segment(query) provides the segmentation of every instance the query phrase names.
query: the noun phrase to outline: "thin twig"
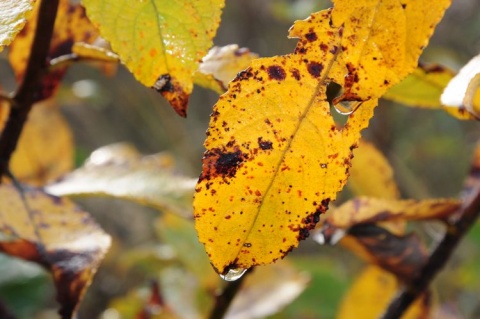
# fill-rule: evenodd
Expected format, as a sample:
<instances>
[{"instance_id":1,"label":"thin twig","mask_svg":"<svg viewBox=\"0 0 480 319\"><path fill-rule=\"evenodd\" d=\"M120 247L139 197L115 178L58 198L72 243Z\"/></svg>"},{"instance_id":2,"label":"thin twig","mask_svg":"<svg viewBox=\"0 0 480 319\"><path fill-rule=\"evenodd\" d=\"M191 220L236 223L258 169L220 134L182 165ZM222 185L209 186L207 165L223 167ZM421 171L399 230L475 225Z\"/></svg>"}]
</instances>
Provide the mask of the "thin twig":
<instances>
[{"instance_id":1,"label":"thin twig","mask_svg":"<svg viewBox=\"0 0 480 319\"><path fill-rule=\"evenodd\" d=\"M18 107L12 107L4 130L0 138L0 177L4 176L8 169L10 159L12 154L15 149L26 119L39 93L41 86L40 84L48 67L47 60L50 44L53 33L54 25L58 7L59 0L42 0L39 7L37 24L27 65L24 77L16 94L14 95L12 104Z\"/></svg>"},{"instance_id":2,"label":"thin twig","mask_svg":"<svg viewBox=\"0 0 480 319\"><path fill-rule=\"evenodd\" d=\"M216 297L215 304L210 314L209 319L222 319L227 311L237 293L239 292L244 280L252 270L248 270L242 277L235 281L228 282L221 294Z\"/></svg>"},{"instance_id":3,"label":"thin twig","mask_svg":"<svg viewBox=\"0 0 480 319\"><path fill-rule=\"evenodd\" d=\"M392 301L386 311L381 318L384 319L393 319L400 318L412 303L422 292L426 290L439 271L444 267L458 244L474 223L480 214L480 186L477 186L471 190L474 196L470 197L462 206L459 212L459 219L448 225L446 233L443 238L432 252L426 264L420 270L411 282L401 289Z\"/></svg>"}]
</instances>

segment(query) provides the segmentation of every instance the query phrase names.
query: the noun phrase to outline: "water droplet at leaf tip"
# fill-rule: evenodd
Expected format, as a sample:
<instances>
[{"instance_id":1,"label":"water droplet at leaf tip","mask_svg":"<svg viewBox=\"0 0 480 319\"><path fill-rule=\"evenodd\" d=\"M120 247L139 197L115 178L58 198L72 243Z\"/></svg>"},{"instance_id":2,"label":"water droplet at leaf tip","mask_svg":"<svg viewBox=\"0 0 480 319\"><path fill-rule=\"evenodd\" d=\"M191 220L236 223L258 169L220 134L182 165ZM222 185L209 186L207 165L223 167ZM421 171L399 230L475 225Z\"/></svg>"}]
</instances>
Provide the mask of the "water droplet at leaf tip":
<instances>
[{"instance_id":1,"label":"water droplet at leaf tip","mask_svg":"<svg viewBox=\"0 0 480 319\"><path fill-rule=\"evenodd\" d=\"M248 269L238 268L231 268L233 269L228 269L228 271L224 274L220 274L220 276L223 280L228 281L235 281L239 279L244 275L247 270Z\"/></svg>"}]
</instances>

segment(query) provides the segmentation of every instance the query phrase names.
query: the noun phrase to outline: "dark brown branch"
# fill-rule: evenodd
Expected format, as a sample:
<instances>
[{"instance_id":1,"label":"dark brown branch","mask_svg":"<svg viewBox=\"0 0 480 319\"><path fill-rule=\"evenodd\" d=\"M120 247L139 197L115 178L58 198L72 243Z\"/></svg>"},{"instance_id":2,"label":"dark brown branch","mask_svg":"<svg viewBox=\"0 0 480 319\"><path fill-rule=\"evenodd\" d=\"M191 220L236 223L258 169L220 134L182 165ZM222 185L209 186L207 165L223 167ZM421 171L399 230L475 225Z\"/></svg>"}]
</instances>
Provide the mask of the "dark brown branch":
<instances>
[{"instance_id":1,"label":"dark brown branch","mask_svg":"<svg viewBox=\"0 0 480 319\"><path fill-rule=\"evenodd\" d=\"M210 314L209 319L222 319L227 311L232 301L239 291L245 279L252 270L250 268L242 277L235 281L228 282L221 294L216 297L215 305Z\"/></svg>"},{"instance_id":2,"label":"dark brown branch","mask_svg":"<svg viewBox=\"0 0 480 319\"><path fill-rule=\"evenodd\" d=\"M39 94L42 79L48 67L48 63L47 58L54 27L55 20L57 13L59 0L42 0L39 7L37 24L27 65L24 77L19 88L13 98L13 103L16 107L12 107L5 127L0 139L0 177L4 176L8 168L11 156L16 147L19 138L25 122L29 113Z\"/></svg>"},{"instance_id":3,"label":"dark brown branch","mask_svg":"<svg viewBox=\"0 0 480 319\"><path fill-rule=\"evenodd\" d=\"M478 186L471 192L475 195L465 201L459 213L460 218L448 225L446 233L443 238L432 252L426 264L420 270L411 282L403 287L392 301L386 311L381 318L384 319L393 319L400 318L402 315L421 293L426 290L439 271L444 267L458 244L474 223L480 214L480 186Z\"/></svg>"}]
</instances>

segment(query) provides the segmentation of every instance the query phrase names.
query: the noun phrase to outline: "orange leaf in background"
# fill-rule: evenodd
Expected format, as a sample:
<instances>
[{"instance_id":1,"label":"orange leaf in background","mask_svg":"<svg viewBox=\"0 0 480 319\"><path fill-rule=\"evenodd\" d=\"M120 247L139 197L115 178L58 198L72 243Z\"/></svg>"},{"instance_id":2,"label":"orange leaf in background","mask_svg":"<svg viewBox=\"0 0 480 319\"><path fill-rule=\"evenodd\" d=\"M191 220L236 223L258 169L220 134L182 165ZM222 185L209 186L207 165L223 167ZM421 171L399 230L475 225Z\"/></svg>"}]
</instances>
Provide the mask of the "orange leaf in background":
<instances>
[{"instance_id":1,"label":"orange leaf in background","mask_svg":"<svg viewBox=\"0 0 480 319\"><path fill-rule=\"evenodd\" d=\"M67 199L56 197L35 189L24 190L22 195L11 185L1 184L0 189L0 231L0 250L10 255L35 262L45 267L52 273L57 291L57 299L61 306L60 313L63 318L71 318L75 312L99 265L110 245L110 238L92 219L89 214L81 210Z\"/></svg>"},{"instance_id":2,"label":"orange leaf in background","mask_svg":"<svg viewBox=\"0 0 480 319\"><path fill-rule=\"evenodd\" d=\"M322 11L303 21L297 21L290 31L290 37L300 38L294 54L255 60L230 83L228 92L221 96L213 111L205 144L207 149L203 161L203 170L196 188L194 207L197 232L217 272L222 273L272 262L283 257L307 236L338 191L342 189L347 179L352 153L360 137L360 131L366 127L380 96L389 88L414 69L421 51L450 1L405 1L401 3L395 0L362 1L336 0L334 9ZM343 93L332 101L342 113L352 113L343 128L337 127L330 113L331 109L326 94L329 83L342 85Z\"/></svg>"},{"instance_id":3,"label":"orange leaf in background","mask_svg":"<svg viewBox=\"0 0 480 319\"><path fill-rule=\"evenodd\" d=\"M61 0L59 6L50 47L49 58L50 60L59 56L71 53L71 49L74 42L84 42L91 43L99 36L96 30L86 17L84 8L78 4L71 4L69 0ZM32 15L23 29L9 48L9 60L13 69L18 82L20 82L23 77L30 52L31 45L36 28L37 16L40 1L37 1ZM59 67L49 72L42 82L42 93L36 100L46 99L54 94L68 67Z\"/></svg>"},{"instance_id":4,"label":"orange leaf in background","mask_svg":"<svg viewBox=\"0 0 480 319\"><path fill-rule=\"evenodd\" d=\"M70 171L74 165L74 153L73 136L69 126L60 111L58 106L54 100L50 99L38 103L33 107L30 113L21 135L16 149L12 156L10 163L10 168L14 176L20 181L29 185L42 186L48 182L57 178Z\"/></svg>"},{"instance_id":5,"label":"orange leaf in background","mask_svg":"<svg viewBox=\"0 0 480 319\"><path fill-rule=\"evenodd\" d=\"M383 270L374 266L368 266L358 277L342 301L337 317L337 319L366 318L379 318L383 313L399 287L399 283L394 276ZM430 308L430 294L427 293L420 296L412 305L401 318L404 319L416 319L429 318Z\"/></svg>"}]
</instances>

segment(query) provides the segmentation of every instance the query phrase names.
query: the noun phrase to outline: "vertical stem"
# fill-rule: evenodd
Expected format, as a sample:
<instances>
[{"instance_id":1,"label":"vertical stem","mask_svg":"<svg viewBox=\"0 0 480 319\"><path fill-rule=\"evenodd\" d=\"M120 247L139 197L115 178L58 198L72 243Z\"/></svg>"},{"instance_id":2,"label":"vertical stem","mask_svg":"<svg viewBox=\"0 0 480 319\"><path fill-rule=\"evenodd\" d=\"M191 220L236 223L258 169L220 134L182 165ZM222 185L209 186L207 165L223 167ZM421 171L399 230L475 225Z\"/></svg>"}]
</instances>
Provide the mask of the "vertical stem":
<instances>
[{"instance_id":1,"label":"vertical stem","mask_svg":"<svg viewBox=\"0 0 480 319\"><path fill-rule=\"evenodd\" d=\"M242 285L244 280L251 271L252 270L248 270L242 277L235 281L228 282L228 283L224 289L221 294L216 297L215 305L210 314L209 319L222 319L227 311L233 300L239 291Z\"/></svg>"},{"instance_id":2,"label":"vertical stem","mask_svg":"<svg viewBox=\"0 0 480 319\"><path fill-rule=\"evenodd\" d=\"M0 178L4 176L8 169L10 158L15 149L25 122L39 92L40 84L47 69L48 65L47 59L59 2L59 0L42 0L38 12L37 24L25 73L19 88L12 100L11 110L5 127L0 138Z\"/></svg>"},{"instance_id":3,"label":"vertical stem","mask_svg":"<svg viewBox=\"0 0 480 319\"><path fill-rule=\"evenodd\" d=\"M391 302L386 311L381 318L384 319L393 319L400 318L417 297L424 291L425 291L438 273L444 266L461 240L474 223L480 214L480 186L477 186L471 191L475 194L465 202L460 211L460 218L448 226L447 231L443 238L432 252L427 262L420 270L413 280L399 291L395 298Z\"/></svg>"}]
</instances>

